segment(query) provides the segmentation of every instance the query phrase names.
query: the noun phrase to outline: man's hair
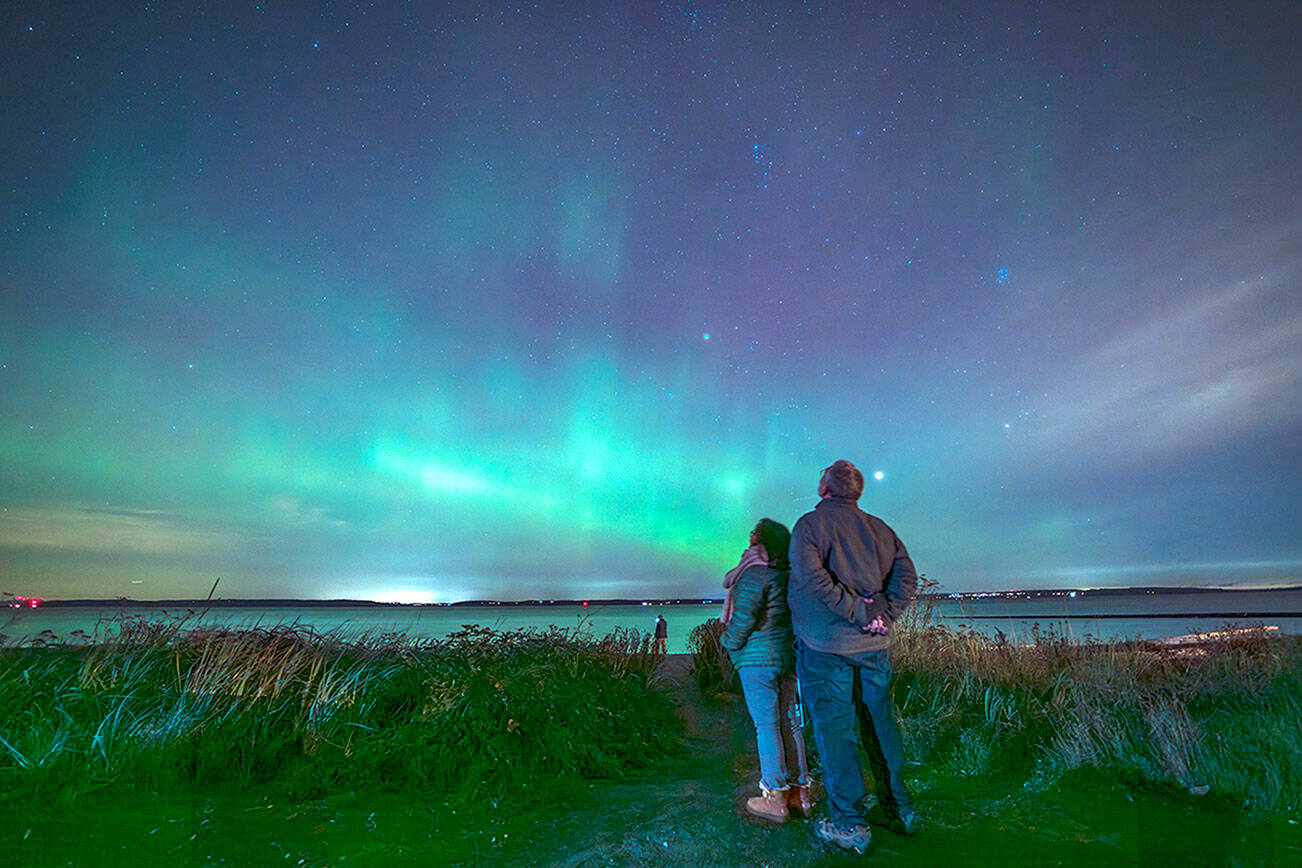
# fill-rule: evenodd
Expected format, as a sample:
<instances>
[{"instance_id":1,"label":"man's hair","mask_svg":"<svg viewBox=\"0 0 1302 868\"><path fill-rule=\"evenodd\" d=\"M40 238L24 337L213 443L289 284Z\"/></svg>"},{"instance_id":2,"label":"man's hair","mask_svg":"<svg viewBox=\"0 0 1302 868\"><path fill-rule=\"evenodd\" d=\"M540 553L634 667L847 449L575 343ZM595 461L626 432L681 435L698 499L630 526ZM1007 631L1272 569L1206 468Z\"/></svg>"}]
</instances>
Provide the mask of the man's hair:
<instances>
[{"instance_id":1,"label":"man's hair","mask_svg":"<svg viewBox=\"0 0 1302 868\"><path fill-rule=\"evenodd\" d=\"M864 486L864 478L862 472L852 463L844 459L836 461L824 471L823 479L830 495L838 497L846 497L857 500L861 496Z\"/></svg>"}]
</instances>

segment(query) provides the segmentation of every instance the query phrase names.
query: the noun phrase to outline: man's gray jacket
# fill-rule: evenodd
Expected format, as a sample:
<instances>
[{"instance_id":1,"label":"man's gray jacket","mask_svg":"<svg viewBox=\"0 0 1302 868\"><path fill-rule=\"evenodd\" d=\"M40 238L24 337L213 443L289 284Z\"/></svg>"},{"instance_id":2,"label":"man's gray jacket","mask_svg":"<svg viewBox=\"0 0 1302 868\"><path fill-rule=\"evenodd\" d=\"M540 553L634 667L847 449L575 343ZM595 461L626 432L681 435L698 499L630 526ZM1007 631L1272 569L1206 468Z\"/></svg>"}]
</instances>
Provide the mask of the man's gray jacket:
<instances>
[{"instance_id":1,"label":"man's gray jacket","mask_svg":"<svg viewBox=\"0 0 1302 868\"><path fill-rule=\"evenodd\" d=\"M839 654L850 654L887 648L890 636L868 634L862 629L880 615L888 627L896 621L916 595L917 574L906 549L888 525L858 508L857 500L845 497L827 497L795 523L790 542L791 571L788 589L788 600L795 637L813 650Z\"/></svg>"}]
</instances>

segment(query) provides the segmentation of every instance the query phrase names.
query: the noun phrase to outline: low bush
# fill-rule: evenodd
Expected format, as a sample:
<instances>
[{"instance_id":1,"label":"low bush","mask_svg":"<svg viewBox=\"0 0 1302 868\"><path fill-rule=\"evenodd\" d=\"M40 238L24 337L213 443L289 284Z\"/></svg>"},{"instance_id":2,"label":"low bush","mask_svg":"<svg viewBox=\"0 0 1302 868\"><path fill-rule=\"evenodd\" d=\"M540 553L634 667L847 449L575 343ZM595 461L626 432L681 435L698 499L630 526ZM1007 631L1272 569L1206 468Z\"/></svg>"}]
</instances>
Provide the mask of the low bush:
<instances>
[{"instance_id":1,"label":"low bush","mask_svg":"<svg viewBox=\"0 0 1302 868\"><path fill-rule=\"evenodd\" d=\"M712 618L693 629L688 638L688 647L692 657L691 671L703 696L715 696L725 693L740 693L740 682L727 651L722 646L720 642L725 627L719 619Z\"/></svg>"}]
</instances>

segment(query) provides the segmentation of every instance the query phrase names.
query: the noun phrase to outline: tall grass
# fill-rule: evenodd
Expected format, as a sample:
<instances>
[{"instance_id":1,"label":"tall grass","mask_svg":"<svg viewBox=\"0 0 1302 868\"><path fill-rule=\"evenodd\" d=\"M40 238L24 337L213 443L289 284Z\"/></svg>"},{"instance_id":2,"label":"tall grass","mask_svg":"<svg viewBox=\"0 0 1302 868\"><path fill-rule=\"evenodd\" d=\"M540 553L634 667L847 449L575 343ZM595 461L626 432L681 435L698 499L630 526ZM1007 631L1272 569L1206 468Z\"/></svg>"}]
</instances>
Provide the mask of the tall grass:
<instances>
[{"instance_id":1,"label":"tall grass","mask_svg":"<svg viewBox=\"0 0 1302 868\"><path fill-rule=\"evenodd\" d=\"M188 629L183 624L140 621L123 622L116 640L94 645L0 649L0 785L11 792L126 782L151 787L278 780L305 794L345 786L417 787L431 792L503 792L524 785L545 790L581 777L618 776L652 765L670 749L676 729L669 700L650 684L660 658L647 635L622 631L598 639L578 630L503 632L470 627L442 641L412 641L392 633L343 638L298 626L243 629Z\"/></svg>"},{"instance_id":2,"label":"tall grass","mask_svg":"<svg viewBox=\"0 0 1302 868\"><path fill-rule=\"evenodd\" d=\"M1258 813L1294 813L1302 806L1302 712L1302 641L1249 631L1191 648L1175 649L1145 642L1072 642L1054 631L1034 632L1031 644L1020 645L938 625L925 604L907 612L892 649L896 696L908 747L923 776L1023 776L1030 786L1046 786L1070 771L1085 769L1234 798Z\"/></svg>"}]
</instances>

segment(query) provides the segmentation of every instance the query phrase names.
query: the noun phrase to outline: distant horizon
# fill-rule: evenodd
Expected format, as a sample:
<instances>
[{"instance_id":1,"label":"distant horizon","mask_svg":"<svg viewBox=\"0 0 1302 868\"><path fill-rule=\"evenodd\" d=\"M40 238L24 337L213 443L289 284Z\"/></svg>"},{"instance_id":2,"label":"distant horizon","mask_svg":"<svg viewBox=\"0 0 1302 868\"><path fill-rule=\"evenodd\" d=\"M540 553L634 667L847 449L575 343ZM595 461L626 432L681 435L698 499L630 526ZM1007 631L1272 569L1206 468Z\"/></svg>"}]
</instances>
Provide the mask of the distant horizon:
<instances>
[{"instance_id":1,"label":"distant horizon","mask_svg":"<svg viewBox=\"0 0 1302 868\"><path fill-rule=\"evenodd\" d=\"M318 605L354 605L434 607L486 605L526 606L577 605L667 605L680 604L697 605L722 603L722 597L690 597L544 598L495 599L479 598L442 602L403 602L356 598L289 598L285 597L143 598L120 597L112 598L37 598L41 605L56 604L119 604L231 605L280 603ZM1151 586L1147 585L1102 587L1012 588L997 590L954 592L940 591L918 594L919 598L961 598L1016 595L1051 596L1073 593L1091 595L1128 594L1146 592L1174 593L1302 591L1302 583L1264 586Z\"/></svg>"}]
</instances>

